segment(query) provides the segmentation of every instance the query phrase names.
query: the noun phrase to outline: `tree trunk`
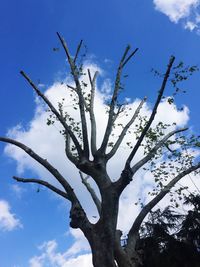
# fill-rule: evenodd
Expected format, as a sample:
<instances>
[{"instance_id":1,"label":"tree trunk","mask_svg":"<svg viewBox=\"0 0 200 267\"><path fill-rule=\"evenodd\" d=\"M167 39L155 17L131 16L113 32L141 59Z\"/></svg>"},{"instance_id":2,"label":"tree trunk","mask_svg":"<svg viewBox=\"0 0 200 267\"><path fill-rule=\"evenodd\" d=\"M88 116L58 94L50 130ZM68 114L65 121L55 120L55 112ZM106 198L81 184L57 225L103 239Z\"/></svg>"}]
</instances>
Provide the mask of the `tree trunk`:
<instances>
[{"instance_id":1,"label":"tree trunk","mask_svg":"<svg viewBox=\"0 0 200 267\"><path fill-rule=\"evenodd\" d=\"M126 252L123 248L119 249L121 248L116 249L115 247L115 257L117 264L118 267L142 267L142 260L139 254L133 248L133 252L132 250L131 255Z\"/></svg>"},{"instance_id":2,"label":"tree trunk","mask_svg":"<svg viewBox=\"0 0 200 267\"><path fill-rule=\"evenodd\" d=\"M113 230L108 227L105 227L104 225L101 221L94 225L91 238L92 239L88 240L90 244L92 252L92 256L93 266L96 267L117 267L114 257L114 248L113 237L112 239L113 233L112 235Z\"/></svg>"},{"instance_id":3,"label":"tree trunk","mask_svg":"<svg viewBox=\"0 0 200 267\"><path fill-rule=\"evenodd\" d=\"M118 211L119 203L119 194L115 187L111 183L107 183L101 192L101 196L100 219L96 224L92 225L90 230L86 231L83 230L84 233L89 242L92 252L92 261L94 267L139 267L137 257L137 253L133 253L132 249L128 252L122 247L120 242L121 232L118 230L116 230L117 224ZM98 180L102 180L108 175L105 173L103 178L98 176ZM133 251L135 248L135 242L133 245ZM94 178L97 180L97 177Z\"/></svg>"},{"instance_id":4,"label":"tree trunk","mask_svg":"<svg viewBox=\"0 0 200 267\"><path fill-rule=\"evenodd\" d=\"M131 256L131 257L125 252L123 248L122 248L121 252L117 251L116 250L110 242L105 234L105 232L102 232L99 237L99 235L94 236L94 240L91 245L93 266L96 267L141 267L140 260L137 253L132 251Z\"/></svg>"},{"instance_id":5,"label":"tree trunk","mask_svg":"<svg viewBox=\"0 0 200 267\"><path fill-rule=\"evenodd\" d=\"M93 266L96 267L117 267L116 263L115 263L113 250L104 242L96 242L93 247L92 250L92 256Z\"/></svg>"},{"instance_id":6,"label":"tree trunk","mask_svg":"<svg viewBox=\"0 0 200 267\"><path fill-rule=\"evenodd\" d=\"M91 247L93 258L93 263L94 267L117 267L114 254L115 242L116 229L118 210L118 205L119 199L115 191L112 186L107 186L109 187L105 187L102 193L102 202L100 216L99 220L93 227L91 239L89 241Z\"/></svg>"},{"instance_id":7,"label":"tree trunk","mask_svg":"<svg viewBox=\"0 0 200 267\"><path fill-rule=\"evenodd\" d=\"M100 220L97 224L93 226L90 238L88 240L90 244L92 252L92 259L94 267L138 267L143 265L140 264L140 258L134 246L131 251L126 251L126 249L121 246L120 241L120 237L113 230L112 224L106 223Z\"/></svg>"}]
</instances>

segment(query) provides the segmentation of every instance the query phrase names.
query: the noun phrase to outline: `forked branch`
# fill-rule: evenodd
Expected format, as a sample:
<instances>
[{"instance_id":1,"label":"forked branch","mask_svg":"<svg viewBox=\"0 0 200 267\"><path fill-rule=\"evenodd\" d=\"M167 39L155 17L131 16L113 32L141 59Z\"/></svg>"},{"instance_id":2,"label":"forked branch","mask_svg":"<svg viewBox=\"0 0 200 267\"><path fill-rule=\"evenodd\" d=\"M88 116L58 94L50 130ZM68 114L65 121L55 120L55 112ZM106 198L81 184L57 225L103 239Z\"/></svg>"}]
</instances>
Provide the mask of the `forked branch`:
<instances>
[{"instance_id":1,"label":"forked branch","mask_svg":"<svg viewBox=\"0 0 200 267\"><path fill-rule=\"evenodd\" d=\"M165 144L168 139L174 135L178 133L183 132L189 129L187 128L181 128L183 129L178 129L170 132L163 137L153 148L146 156L139 161L131 168L133 173L133 174L146 163L151 159L152 159L158 150L160 148L164 145L165 146L167 145Z\"/></svg>"},{"instance_id":2,"label":"forked branch","mask_svg":"<svg viewBox=\"0 0 200 267\"><path fill-rule=\"evenodd\" d=\"M66 132L67 133L69 134L73 141L78 152L79 156L81 156L83 151L82 150L80 145L76 137L72 131L71 130L69 126L66 122L63 117L57 110L53 105L49 99L45 96L33 82L23 71L20 71L21 74L28 82L37 94L38 96L42 98L44 102L45 102L52 112L60 122L64 128Z\"/></svg>"},{"instance_id":3,"label":"forked branch","mask_svg":"<svg viewBox=\"0 0 200 267\"><path fill-rule=\"evenodd\" d=\"M62 186L65 190L71 202L77 202L79 203L77 198L73 190L69 184L63 176L59 173L57 169L56 169L45 159L41 157L30 148L22 143L18 141L5 137L0 137L0 141L14 145L20 148L27 154L31 157L41 165L47 169L55 178Z\"/></svg>"},{"instance_id":4,"label":"forked branch","mask_svg":"<svg viewBox=\"0 0 200 267\"><path fill-rule=\"evenodd\" d=\"M110 106L108 117L108 120L105 133L104 136L100 150L101 152L105 153L106 148L108 143L109 138L112 130L114 117L115 113L114 112L118 97L121 86L121 78L122 72L124 67L128 62L135 54L137 52L138 48L136 49L127 57L127 55L130 49L130 48L129 44L126 48L124 53L120 61L117 72L116 76L114 89L111 101Z\"/></svg>"},{"instance_id":5,"label":"forked branch","mask_svg":"<svg viewBox=\"0 0 200 267\"><path fill-rule=\"evenodd\" d=\"M158 106L161 100L167 83L170 73L172 66L174 62L175 58L174 56L171 56L166 72L164 76L162 84L156 101L154 106L150 117L139 138L129 156L126 162L126 164L125 169L127 165L128 169L132 160L140 146L144 138L152 123L156 115Z\"/></svg>"},{"instance_id":6,"label":"forked branch","mask_svg":"<svg viewBox=\"0 0 200 267\"><path fill-rule=\"evenodd\" d=\"M165 135L152 149L147 155L137 162L134 166L130 168L130 172L131 172L130 176L123 175L124 173L123 171L122 174L119 180L116 182L119 192L122 192L127 185L130 181L135 173L150 160L151 160L159 149L160 148L164 145L165 146L166 141L171 137L176 134L182 132L186 131L189 128L184 128L180 129L174 130Z\"/></svg>"},{"instance_id":7,"label":"forked branch","mask_svg":"<svg viewBox=\"0 0 200 267\"><path fill-rule=\"evenodd\" d=\"M100 216L101 210L101 202L96 194L94 190L91 186L88 181L87 181L89 177L88 176L84 177L82 172L79 171L79 172L82 182L87 189L91 196L95 204L99 214Z\"/></svg>"},{"instance_id":8,"label":"forked branch","mask_svg":"<svg viewBox=\"0 0 200 267\"><path fill-rule=\"evenodd\" d=\"M51 173L55 178L62 186L65 190L67 195L67 199L72 203L70 214L71 214L71 226L75 228L79 228L83 230L91 227L91 224L88 219L84 210L75 193L73 189L64 177L60 174L58 170L51 165L47 160L41 157L30 148L22 143L19 142L15 140L5 137L0 137L0 141L14 145L20 148L31 157Z\"/></svg>"},{"instance_id":9,"label":"forked branch","mask_svg":"<svg viewBox=\"0 0 200 267\"><path fill-rule=\"evenodd\" d=\"M76 61L79 55L80 50L83 42L83 40L81 40L77 48L75 56L73 61L74 63L75 65L76 63Z\"/></svg>"},{"instance_id":10,"label":"forked branch","mask_svg":"<svg viewBox=\"0 0 200 267\"><path fill-rule=\"evenodd\" d=\"M126 124L117 140L112 149L107 155L106 157L108 160L112 157L114 156L114 155L117 151L125 136L127 132L130 127L134 122L136 120L143 105L146 100L146 96L140 103L133 115L129 122Z\"/></svg>"},{"instance_id":11,"label":"forked branch","mask_svg":"<svg viewBox=\"0 0 200 267\"><path fill-rule=\"evenodd\" d=\"M79 104L79 108L81 120L82 129L83 141L84 148L83 151L84 155L89 159L89 145L88 140L87 125L85 113L85 101L82 90L81 85L79 79L79 72L78 68L75 63L77 57L82 43L80 43L77 49L76 55L74 59L74 61L72 58L69 52L69 50L65 41L57 31L57 35L61 43L66 54L67 58L75 84L76 84L76 90L78 95L79 101L78 106Z\"/></svg>"}]
</instances>

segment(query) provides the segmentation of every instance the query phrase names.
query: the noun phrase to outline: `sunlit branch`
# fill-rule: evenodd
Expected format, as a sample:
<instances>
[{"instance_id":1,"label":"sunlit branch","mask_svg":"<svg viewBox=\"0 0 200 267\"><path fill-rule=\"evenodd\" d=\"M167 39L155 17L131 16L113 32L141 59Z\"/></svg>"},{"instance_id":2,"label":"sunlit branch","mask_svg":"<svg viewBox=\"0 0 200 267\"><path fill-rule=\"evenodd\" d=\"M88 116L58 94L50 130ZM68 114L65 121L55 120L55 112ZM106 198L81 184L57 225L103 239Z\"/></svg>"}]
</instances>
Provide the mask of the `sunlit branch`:
<instances>
[{"instance_id":1,"label":"sunlit branch","mask_svg":"<svg viewBox=\"0 0 200 267\"><path fill-rule=\"evenodd\" d=\"M79 54L83 41L84 40L81 40L77 48L75 56L73 61L74 63L75 64Z\"/></svg>"},{"instance_id":2,"label":"sunlit branch","mask_svg":"<svg viewBox=\"0 0 200 267\"><path fill-rule=\"evenodd\" d=\"M118 107L118 109L114 116L113 121L114 123L118 117L124 110L123 107L125 106L122 104L121 103Z\"/></svg>"},{"instance_id":3,"label":"sunlit branch","mask_svg":"<svg viewBox=\"0 0 200 267\"><path fill-rule=\"evenodd\" d=\"M129 122L125 125L119 137L118 138L118 139L114 145L112 149L106 156L107 159L110 159L117 151L117 150L122 142L127 132L130 127L134 122L138 116L141 109L143 105L146 100L146 96L140 103L133 115Z\"/></svg>"},{"instance_id":4,"label":"sunlit branch","mask_svg":"<svg viewBox=\"0 0 200 267\"><path fill-rule=\"evenodd\" d=\"M128 59L124 60L123 64L122 65L122 69L134 55L138 50L138 48L137 48L126 58Z\"/></svg>"},{"instance_id":5,"label":"sunlit branch","mask_svg":"<svg viewBox=\"0 0 200 267\"><path fill-rule=\"evenodd\" d=\"M64 177L59 173L57 169L56 169L45 159L41 157L30 148L22 143L12 139L5 137L0 137L0 141L8 143L16 146L20 148L24 151L31 157L39 163L48 170L63 187L67 193L69 197L70 201L75 202L73 201L77 202L78 200L71 187Z\"/></svg>"},{"instance_id":6,"label":"sunlit branch","mask_svg":"<svg viewBox=\"0 0 200 267\"><path fill-rule=\"evenodd\" d=\"M154 157L159 148L161 148L170 137L176 134L187 130L189 128L184 128L180 129L174 130L165 135L148 153L147 155L140 160L134 165L128 169L127 170L127 175L126 172L126 168L122 173L120 178L116 183L116 185L120 193L121 192L122 192L127 185L128 184L129 184L132 179L133 175L145 164Z\"/></svg>"},{"instance_id":7,"label":"sunlit branch","mask_svg":"<svg viewBox=\"0 0 200 267\"><path fill-rule=\"evenodd\" d=\"M52 191L65 198L66 199L68 199L68 197L67 193L66 193L61 190L57 188L51 184L45 181L40 179L28 178L23 178L15 176L13 176L13 179L19 182L28 183L34 183L42 185L46 187Z\"/></svg>"},{"instance_id":8,"label":"sunlit branch","mask_svg":"<svg viewBox=\"0 0 200 267\"><path fill-rule=\"evenodd\" d=\"M181 128L183 129L178 129L170 132L160 140L146 156L135 164L132 168L133 174L146 163L155 155L159 148L161 148L170 137L178 133L188 130L188 128Z\"/></svg>"},{"instance_id":9,"label":"sunlit branch","mask_svg":"<svg viewBox=\"0 0 200 267\"><path fill-rule=\"evenodd\" d=\"M92 155L94 156L96 152L97 149L96 144L96 122L94 112L94 106L95 88L96 80L98 73L98 71L96 71L92 79L90 71L88 68L88 73L91 89L91 94L89 108L90 117L91 125L91 147Z\"/></svg>"},{"instance_id":10,"label":"sunlit branch","mask_svg":"<svg viewBox=\"0 0 200 267\"><path fill-rule=\"evenodd\" d=\"M71 89L73 91L78 95L78 92L76 88L68 84L67 83L67 87ZM87 104L85 100L86 99L83 99L85 108L88 112L89 110L88 105Z\"/></svg>"},{"instance_id":11,"label":"sunlit branch","mask_svg":"<svg viewBox=\"0 0 200 267\"><path fill-rule=\"evenodd\" d=\"M76 165L78 164L78 159L72 154L71 149L71 144L70 139L71 139L68 133L67 135L66 133L65 138L65 153L67 157L70 161Z\"/></svg>"},{"instance_id":12,"label":"sunlit branch","mask_svg":"<svg viewBox=\"0 0 200 267\"><path fill-rule=\"evenodd\" d=\"M154 106L150 117L139 138L137 142L129 156L126 162L126 164L125 169L127 165L128 169L132 160L140 146L144 138L152 123L156 115L158 106L161 100L167 83L170 73L172 66L174 62L175 58L174 56L171 56L166 72L164 76L162 84L156 101Z\"/></svg>"},{"instance_id":13,"label":"sunlit branch","mask_svg":"<svg viewBox=\"0 0 200 267\"><path fill-rule=\"evenodd\" d=\"M22 149L22 150L36 161L51 173L55 178L62 186L65 190L67 195L67 198L72 204L70 212L71 220L71 226L73 225L74 228L78 228L83 229L83 227L91 227L91 225L82 206L79 201L73 189L64 177L60 174L58 170L51 165L47 160L41 157L30 148L22 143L18 142L18 141L5 137L0 137L0 141L14 145ZM82 221L80 223L79 216L77 219L77 212L76 214L77 208L81 214L81 219ZM83 220L84 222L86 224L83 224Z\"/></svg>"},{"instance_id":14,"label":"sunlit branch","mask_svg":"<svg viewBox=\"0 0 200 267\"><path fill-rule=\"evenodd\" d=\"M95 204L99 214L100 216L101 208L101 202L97 196L94 190L91 186L87 180L88 180L89 176L83 177L83 176L82 172L79 172L82 182L87 189L91 196Z\"/></svg>"},{"instance_id":15,"label":"sunlit branch","mask_svg":"<svg viewBox=\"0 0 200 267\"><path fill-rule=\"evenodd\" d=\"M69 134L70 133L64 132L63 135L65 138L65 153L68 159L77 166L78 162L78 158L73 155L71 149L71 138ZM61 107L59 107L59 111L61 116L64 121L65 119L63 112L63 108ZM76 148L75 144L74 147ZM77 149L76 151L78 152Z\"/></svg>"},{"instance_id":16,"label":"sunlit branch","mask_svg":"<svg viewBox=\"0 0 200 267\"><path fill-rule=\"evenodd\" d=\"M114 89L110 105L108 120L105 133L104 136L100 150L100 151L105 153L106 148L108 143L109 138L112 130L113 124L115 106L118 98L119 91L121 87L121 76L123 68L127 63L133 56L137 51L139 49L135 49L127 58L127 55L130 49L130 48L129 44L126 48L124 53L120 61L117 72L116 76Z\"/></svg>"},{"instance_id":17,"label":"sunlit branch","mask_svg":"<svg viewBox=\"0 0 200 267\"><path fill-rule=\"evenodd\" d=\"M88 140L87 125L85 113L85 109L84 98L78 76L79 76L79 71L74 61L70 55L69 50L65 41L57 31L57 33L58 37L63 47L66 54L71 71L75 84L76 84L76 88L79 100L79 104L78 102L79 108L82 128L83 142L84 147L83 152L85 156L89 159L89 145Z\"/></svg>"},{"instance_id":18,"label":"sunlit branch","mask_svg":"<svg viewBox=\"0 0 200 267\"><path fill-rule=\"evenodd\" d=\"M60 122L64 128L67 133L69 133L69 134L73 141L79 154L80 157L82 153L82 151L81 147L76 137L72 131L71 130L69 126L61 115L49 100L38 88L26 74L22 71L20 73L28 82L37 94L40 98L41 97L50 109L52 112Z\"/></svg>"}]
</instances>

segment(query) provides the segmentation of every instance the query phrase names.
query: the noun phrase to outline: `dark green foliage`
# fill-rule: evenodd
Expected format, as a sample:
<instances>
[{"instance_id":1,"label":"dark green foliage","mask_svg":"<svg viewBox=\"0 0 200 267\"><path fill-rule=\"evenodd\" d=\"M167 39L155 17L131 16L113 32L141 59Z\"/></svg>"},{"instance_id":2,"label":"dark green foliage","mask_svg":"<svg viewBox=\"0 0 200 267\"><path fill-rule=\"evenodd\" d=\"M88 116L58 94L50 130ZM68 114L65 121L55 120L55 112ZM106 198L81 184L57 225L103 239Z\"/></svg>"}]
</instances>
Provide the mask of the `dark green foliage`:
<instances>
[{"instance_id":1,"label":"dark green foliage","mask_svg":"<svg viewBox=\"0 0 200 267\"><path fill-rule=\"evenodd\" d=\"M189 195L185 200L184 204L191 207L193 209L188 210L185 215L179 214L171 207L168 207L162 211L159 209L151 212L148 218L148 221L143 224L140 233L140 239L137 245L137 249L143 259L144 267L200 267L200 195Z\"/></svg>"}]
</instances>

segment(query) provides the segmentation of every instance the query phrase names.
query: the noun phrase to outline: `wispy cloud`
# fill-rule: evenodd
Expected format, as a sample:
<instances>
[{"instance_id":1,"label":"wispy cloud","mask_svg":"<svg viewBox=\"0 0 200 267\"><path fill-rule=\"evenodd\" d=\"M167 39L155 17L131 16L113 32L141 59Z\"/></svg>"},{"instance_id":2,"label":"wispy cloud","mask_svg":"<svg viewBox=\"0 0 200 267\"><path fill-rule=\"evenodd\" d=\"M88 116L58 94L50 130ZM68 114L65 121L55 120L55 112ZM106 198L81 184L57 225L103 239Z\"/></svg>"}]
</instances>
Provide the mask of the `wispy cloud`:
<instances>
[{"instance_id":1,"label":"wispy cloud","mask_svg":"<svg viewBox=\"0 0 200 267\"><path fill-rule=\"evenodd\" d=\"M25 192L25 188L22 188L24 187L17 185L19 184L12 184L10 188L13 193L14 191L14 195L15 194L17 198L21 198L23 193Z\"/></svg>"},{"instance_id":2,"label":"wispy cloud","mask_svg":"<svg viewBox=\"0 0 200 267\"><path fill-rule=\"evenodd\" d=\"M11 213L11 209L9 204L8 202L4 200L0 200L0 230L5 231L10 231L20 227L22 227L22 225L19 219L17 219L15 214Z\"/></svg>"},{"instance_id":3,"label":"wispy cloud","mask_svg":"<svg viewBox=\"0 0 200 267\"><path fill-rule=\"evenodd\" d=\"M200 1L198 0L153 0L154 5L156 10L157 10L169 17L170 21L174 22L175 23L181 23L185 29L189 29L188 30L197 32L199 35L200 31Z\"/></svg>"},{"instance_id":4,"label":"wispy cloud","mask_svg":"<svg viewBox=\"0 0 200 267\"><path fill-rule=\"evenodd\" d=\"M56 241L57 240L52 240L45 242L40 246L39 245L40 254L39 256L35 256L30 259L29 262L29 267L69 267L73 266L80 267L92 267L92 263L90 251L88 243L85 239L82 233L78 230L70 229L69 233L68 233L73 239L74 237L74 243L69 249L62 253L58 251L58 245Z\"/></svg>"}]
</instances>

